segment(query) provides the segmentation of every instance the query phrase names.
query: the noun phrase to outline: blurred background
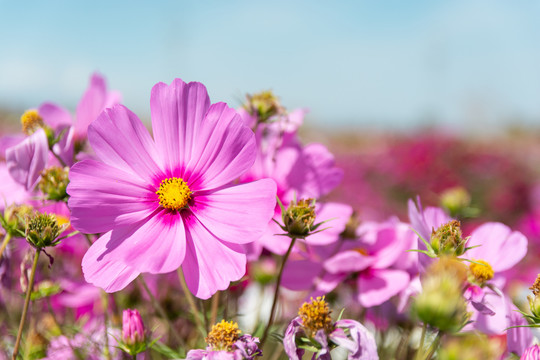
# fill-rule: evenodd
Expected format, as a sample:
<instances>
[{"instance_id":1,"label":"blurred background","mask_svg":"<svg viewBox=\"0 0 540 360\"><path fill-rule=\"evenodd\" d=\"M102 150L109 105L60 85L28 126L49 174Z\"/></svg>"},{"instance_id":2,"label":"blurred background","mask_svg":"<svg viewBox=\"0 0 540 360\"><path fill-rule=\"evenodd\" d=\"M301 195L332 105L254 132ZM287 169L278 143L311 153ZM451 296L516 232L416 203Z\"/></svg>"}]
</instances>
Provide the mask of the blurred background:
<instances>
[{"instance_id":1,"label":"blurred background","mask_svg":"<svg viewBox=\"0 0 540 360\"><path fill-rule=\"evenodd\" d=\"M380 219L395 214L406 220L406 200L419 194L425 203L437 205L443 192L457 187L465 188L480 216L539 232L540 192L537 188L540 147L540 2L533 1L512 2L493 0L419 1L245 1L109 1L75 2L71 1L19 2L0 0L0 119L5 129L17 129L21 112L49 100L74 110L94 71L107 77L109 88L121 91L125 104L148 122L150 89L158 81L170 83L174 77L205 83L214 102L225 101L236 108L242 104L246 94L271 89L289 110L300 107L310 109L302 129L305 142L321 141L335 154L337 163L346 170L343 185L330 196L353 204L364 218Z\"/></svg>"}]
</instances>

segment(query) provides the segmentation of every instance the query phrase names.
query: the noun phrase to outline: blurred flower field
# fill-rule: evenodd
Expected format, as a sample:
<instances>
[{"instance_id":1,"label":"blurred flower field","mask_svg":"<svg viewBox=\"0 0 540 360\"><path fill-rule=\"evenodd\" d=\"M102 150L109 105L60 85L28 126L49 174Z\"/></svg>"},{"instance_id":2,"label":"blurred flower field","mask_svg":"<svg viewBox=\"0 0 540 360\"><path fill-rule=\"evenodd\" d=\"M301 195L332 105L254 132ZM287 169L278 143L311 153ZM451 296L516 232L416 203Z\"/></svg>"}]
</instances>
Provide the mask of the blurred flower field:
<instances>
[{"instance_id":1,"label":"blurred flower field","mask_svg":"<svg viewBox=\"0 0 540 360\"><path fill-rule=\"evenodd\" d=\"M143 122L122 103L121 91L108 89L104 76L94 73L74 112L47 101L21 113L1 111L2 241L0 247L1 359L449 359L540 359L536 328L540 323L540 165L540 133L515 130L478 136L437 129L400 133L322 130L310 127L308 109L287 109L271 91L247 95L244 104L236 108L216 100L202 83L175 80L154 85L150 99L151 120Z\"/></svg>"}]
</instances>

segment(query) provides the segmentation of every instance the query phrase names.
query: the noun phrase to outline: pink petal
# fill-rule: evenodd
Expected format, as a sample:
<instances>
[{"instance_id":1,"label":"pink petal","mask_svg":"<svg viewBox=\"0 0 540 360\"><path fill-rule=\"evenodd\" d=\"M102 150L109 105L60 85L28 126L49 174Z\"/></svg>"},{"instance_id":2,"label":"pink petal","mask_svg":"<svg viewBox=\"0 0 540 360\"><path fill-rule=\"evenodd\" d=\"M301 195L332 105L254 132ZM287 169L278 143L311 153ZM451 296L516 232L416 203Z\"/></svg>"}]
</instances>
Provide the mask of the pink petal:
<instances>
[{"instance_id":1,"label":"pink petal","mask_svg":"<svg viewBox=\"0 0 540 360\"><path fill-rule=\"evenodd\" d=\"M521 233L517 231L513 231L507 226L501 223L487 223L482 225L473 231L469 240L467 246L479 246L469 250L463 255L469 259L477 259L487 261L491 266L495 272L499 272L510 269L520 261L526 255L528 242L526 237Z\"/></svg>"},{"instance_id":2,"label":"pink petal","mask_svg":"<svg viewBox=\"0 0 540 360\"><path fill-rule=\"evenodd\" d=\"M44 103L39 107L38 112L41 117L42 117L44 122L53 129L56 130L60 128L68 127L72 125L72 118L70 113L65 109L55 104L51 103Z\"/></svg>"},{"instance_id":3,"label":"pink petal","mask_svg":"<svg viewBox=\"0 0 540 360\"><path fill-rule=\"evenodd\" d=\"M329 152L327 148L321 144L310 144L303 148L299 157L291 169L286 178L287 184L287 188L293 189L297 193L299 198L310 197L317 198L328 193L332 190L342 181L343 175L342 169L336 168L333 155Z\"/></svg>"},{"instance_id":4,"label":"pink petal","mask_svg":"<svg viewBox=\"0 0 540 360\"><path fill-rule=\"evenodd\" d=\"M104 78L98 74L93 74L90 80L89 86L83 95L77 106L76 113L76 130L78 137L85 139L88 127L93 121L97 119L101 112L104 108L107 98L106 83Z\"/></svg>"},{"instance_id":5,"label":"pink petal","mask_svg":"<svg viewBox=\"0 0 540 360\"><path fill-rule=\"evenodd\" d=\"M280 227L280 226L273 221L270 221L267 226L262 236L258 239L256 241L272 253L280 255L284 255L287 251L289 247L291 242L291 238L283 235L284 231ZM276 216L273 217L276 218Z\"/></svg>"},{"instance_id":6,"label":"pink petal","mask_svg":"<svg viewBox=\"0 0 540 360\"><path fill-rule=\"evenodd\" d=\"M281 285L286 288L292 290L297 291L310 289L310 288L315 286L314 281L323 271L322 265L320 262L316 262L309 260L298 260L294 261L288 261L285 266Z\"/></svg>"},{"instance_id":7,"label":"pink petal","mask_svg":"<svg viewBox=\"0 0 540 360\"><path fill-rule=\"evenodd\" d=\"M210 101L205 87L202 83L192 82L187 84L180 79L175 79L170 86L163 83L156 84L151 90L151 114L153 134L156 145L161 158L165 160L165 164L169 170L173 170L177 167L186 164L191 157L193 148L200 146L206 146L206 143L201 143L197 134L210 105Z\"/></svg>"},{"instance_id":8,"label":"pink petal","mask_svg":"<svg viewBox=\"0 0 540 360\"><path fill-rule=\"evenodd\" d=\"M261 237L273 215L276 202L276 186L274 181L270 179L264 179L258 181L226 188L198 195L194 199L194 203L190 208L202 224L218 239L232 243L243 244L255 241Z\"/></svg>"},{"instance_id":9,"label":"pink petal","mask_svg":"<svg viewBox=\"0 0 540 360\"><path fill-rule=\"evenodd\" d=\"M74 161L74 139L75 131L74 127L70 126L69 128L65 128L62 137L58 143L53 146L53 152L61 158L67 166L71 166Z\"/></svg>"},{"instance_id":10,"label":"pink petal","mask_svg":"<svg viewBox=\"0 0 540 360\"><path fill-rule=\"evenodd\" d=\"M251 167L255 160L256 154L256 146L253 132L243 124L239 116L234 109L230 108L224 103L218 103L210 106L205 118L197 132L191 135L197 138L191 150L184 146L183 151L192 155L185 166L188 176L188 184L200 189L212 189L229 183L239 177Z\"/></svg>"},{"instance_id":11,"label":"pink petal","mask_svg":"<svg viewBox=\"0 0 540 360\"><path fill-rule=\"evenodd\" d=\"M137 116L124 106L117 105L112 108L104 110L98 118L88 127L88 136L90 143L98 158L107 164L122 170L149 183L153 183L156 178L164 177L163 173L158 165L159 157L154 143L147 130Z\"/></svg>"},{"instance_id":12,"label":"pink petal","mask_svg":"<svg viewBox=\"0 0 540 360\"><path fill-rule=\"evenodd\" d=\"M127 225L140 221L150 215L158 206L157 196L144 182L130 174L103 163L93 160L84 160L74 165L71 169L69 174L70 182L67 188L67 192L70 196L68 203L71 210L71 222L74 228L84 233L101 233L111 230L116 226Z\"/></svg>"},{"instance_id":13,"label":"pink petal","mask_svg":"<svg viewBox=\"0 0 540 360\"><path fill-rule=\"evenodd\" d=\"M326 222L319 227L318 230L324 230L309 236L305 239L308 245L325 245L330 244L338 240L339 236L345 229L346 225L350 218L353 212L353 210L351 206L344 204L328 202L330 203L318 203L316 210L316 223Z\"/></svg>"},{"instance_id":14,"label":"pink petal","mask_svg":"<svg viewBox=\"0 0 540 360\"><path fill-rule=\"evenodd\" d=\"M348 251L343 251L335 255L324 262L324 267L327 271L331 273L352 272L360 271L365 269L371 265L376 259L374 257L361 254L360 252L353 250L346 250Z\"/></svg>"},{"instance_id":15,"label":"pink petal","mask_svg":"<svg viewBox=\"0 0 540 360\"><path fill-rule=\"evenodd\" d=\"M8 170L12 177L19 183L25 186L26 190L33 190L39 181L42 171L47 165L49 153L47 137L43 129L39 129L34 133L18 144L6 150L6 161Z\"/></svg>"},{"instance_id":16,"label":"pink petal","mask_svg":"<svg viewBox=\"0 0 540 360\"><path fill-rule=\"evenodd\" d=\"M383 269L385 270L371 270L360 274L357 285L358 287L358 300L362 306L367 307L377 306L383 303L406 288L409 282L409 276L407 272L399 270Z\"/></svg>"},{"instance_id":17,"label":"pink petal","mask_svg":"<svg viewBox=\"0 0 540 360\"><path fill-rule=\"evenodd\" d=\"M118 276L107 267L117 270L119 266L116 262L125 265L137 272L166 273L177 269L183 261L185 253L185 233L181 216L175 213L158 212L151 217L131 226L118 227L106 233L95 242L83 258L83 270L86 280L100 286L96 281L103 276L103 271L108 273L109 278ZM105 267L102 272L97 268L101 264Z\"/></svg>"},{"instance_id":18,"label":"pink petal","mask_svg":"<svg viewBox=\"0 0 540 360\"><path fill-rule=\"evenodd\" d=\"M239 280L246 273L246 257L239 245L222 242L211 233L192 215L187 212L182 214L184 218L186 228L187 246L186 255L182 267L188 287L193 294L199 298L203 299L207 299L213 295L216 291L227 289L231 281Z\"/></svg>"},{"instance_id":19,"label":"pink petal","mask_svg":"<svg viewBox=\"0 0 540 360\"><path fill-rule=\"evenodd\" d=\"M2 179L2 183L0 185L0 211L4 210L5 206L8 206L14 204L22 204L29 200L32 194L28 192L25 187L14 180L9 173L6 163L0 163L0 178Z\"/></svg>"},{"instance_id":20,"label":"pink petal","mask_svg":"<svg viewBox=\"0 0 540 360\"><path fill-rule=\"evenodd\" d=\"M108 237L103 236L94 242L83 258L82 263L82 267L85 279L88 282L103 289L107 292L115 292L123 289L139 275L140 271L130 266L125 265L123 262L110 257L103 257L102 255L107 249Z\"/></svg>"}]
</instances>

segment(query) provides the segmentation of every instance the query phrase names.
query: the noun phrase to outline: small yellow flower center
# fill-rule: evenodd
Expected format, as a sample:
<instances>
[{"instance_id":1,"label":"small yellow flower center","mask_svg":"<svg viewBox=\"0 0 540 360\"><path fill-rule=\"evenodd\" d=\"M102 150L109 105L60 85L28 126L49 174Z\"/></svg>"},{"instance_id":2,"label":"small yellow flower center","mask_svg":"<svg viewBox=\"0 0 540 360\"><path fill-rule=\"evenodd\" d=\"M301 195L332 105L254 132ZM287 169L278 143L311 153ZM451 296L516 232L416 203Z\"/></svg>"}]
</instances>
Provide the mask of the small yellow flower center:
<instances>
[{"instance_id":1,"label":"small yellow flower center","mask_svg":"<svg viewBox=\"0 0 540 360\"><path fill-rule=\"evenodd\" d=\"M238 339L241 333L241 332L238 328L238 324L232 321L228 322L222 320L221 322L214 325L205 340L207 344L211 346L213 350L224 350L231 351L234 344Z\"/></svg>"},{"instance_id":2,"label":"small yellow flower center","mask_svg":"<svg viewBox=\"0 0 540 360\"><path fill-rule=\"evenodd\" d=\"M58 225L63 226L61 225L69 224L70 222L69 218L65 216L61 215L55 214L57 221Z\"/></svg>"},{"instance_id":3,"label":"small yellow flower center","mask_svg":"<svg viewBox=\"0 0 540 360\"><path fill-rule=\"evenodd\" d=\"M159 198L159 204L165 208L173 210L178 210L183 208L187 205L191 198L191 191L185 182L180 178L173 177L165 179L160 183L160 187L156 192Z\"/></svg>"},{"instance_id":4,"label":"small yellow flower center","mask_svg":"<svg viewBox=\"0 0 540 360\"><path fill-rule=\"evenodd\" d=\"M22 130L26 135L30 135L34 132L40 127L44 126L43 120L36 109L32 109L26 111L21 117Z\"/></svg>"},{"instance_id":5,"label":"small yellow flower center","mask_svg":"<svg viewBox=\"0 0 540 360\"><path fill-rule=\"evenodd\" d=\"M489 263L483 260L478 260L474 259L475 263L470 263L469 267L474 278L479 284L483 284L494 277L494 271Z\"/></svg>"},{"instance_id":6,"label":"small yellow flower center","mask_svg":"<svg viewBox=\"0 0 540 360\"><path fill-rule=\"evenodd\" d=\"M298 314L301 317L306 334L310 337L314 337L317 332L322 329L328 334L333 331L334 327L330 315L331 311L323 296L315 299L311 298L311 301L303 304L300 308Z\"/></svg>"}]
</instances>

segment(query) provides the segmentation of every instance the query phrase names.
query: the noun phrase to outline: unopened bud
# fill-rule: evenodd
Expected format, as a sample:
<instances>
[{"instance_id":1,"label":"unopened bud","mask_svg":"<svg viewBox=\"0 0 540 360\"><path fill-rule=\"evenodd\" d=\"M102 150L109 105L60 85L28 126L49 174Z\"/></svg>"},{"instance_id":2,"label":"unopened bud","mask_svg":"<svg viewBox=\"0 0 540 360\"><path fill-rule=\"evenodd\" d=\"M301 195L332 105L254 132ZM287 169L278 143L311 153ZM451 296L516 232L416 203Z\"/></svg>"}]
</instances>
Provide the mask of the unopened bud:
<instances>
[{"instance_id":1,"label":"unopened bud","mask_svg":"<svg viewBox=\"0 0 540 360\"><path fill-rule=\"evenodd\" d=\"M283 230L286 231L289 236L299 238L304 238L310 234L316 227L314 224L315 220L315 201L311 199L305 199L307 200L292 201L287 209L282 215L284 225Z\"/></svg>"},{"instance_id":2,"label":"unopened bud","mask_svg":"<svg viewBox=\"0 0 540 360\"><path fill-rule=\"evenodd\" d=\"M471 203L471 198L469 194L464 187L455 187L446 190L442 193L440 197L440 201L441 205L449 211L451 215L461 214L465 209L469 207Z\"/></svg>"},{"instance_id":3,"label":"unopened bud","mask_svg":"<svg viewBox=\"0 0 540 360\"><path fill-rule=\"evenodd\" d=\"M26 205L11 205L6 208L4 212L4 216L0 219L4 228L9 235L15 237L20 237L25 232L26 226L26 219L32 215L34 211L33 207Z\"/></svg>"},{"instance_id":4,"label":"unopened bud","mask_svg":"<svg viewBox=\"0 0 540 360\"><path fill-rule=\"evenodd\" d=\"M270 91L262 91L264 92L257 93L253 95L247 95L247 102L244 106L249 113L257 117L259 122L267 122L271 117L285 112L279 101L277 97Z\"/></svg>"},{"instance_id":5,"label":"unopened bud","mask_svg":"<svg viewBox=\"0 0 540 360\"><path fill-rule=\"evenodd\" d=\"M61 201L67 198L66 188L69 182L68 175L68 168L63 168L54 166L44 170L41 175L41 179L38 185L41 192L47 196L47 199L57 201Z\"/></svg>"},{"instance_id":6,"label":"unopened bud","mask_svg":"<svg viewBox=\"0 0 540 360\"><path fill-rule=\"evenodd\" d=\"M458 256L462 255L465 251L467 239L462 237L461 226L460 222L456 220L453 220L432 231L430 244L437 255L447 255Z\"/></svg>"},{"instance_id":7,"label":"unopened bud","mask_svg":"<svg viewBox=\"0 0 540 360\"><path fill-rule=\"evenodd\" d=\"M25 233L26 239L31 245L39 249L50 246L54 246L58 244L60 234L66 230L69 224L58 225L57 217L53 214L35 212L35 214L28 219Z\"/></svg>"},{"instance_id":8,"label":"unopened bud","mask_svg":"<svg viewBox=\"0 0 540 360\"><path fill-rule=\"evenodd\" d=\"M123 311L122 338L122 342L126 347L130 349L129 353L132 355L136 354L145 350L146 346L146 339L145 328L141 316L137 310L127 309Z\"/></svg>"},{"instance_id":9,"label":"unopened bud","mask_svg":"<svg viewBox=\"0 0 540 360\"><path fill-rule=\"evenodd\" d=\"M442 260L448 264L440 264L429 268L422 282L422 293L418 295L414 302L414 310L420 320L442 331L448 331L452 332L460 330L464 325L468 316L466 309L466 303L462 293L464 275L461 274L463 270L452 271L441 271L441 269L449 269L450 262Z\"/></svg>"}]
</instances>

